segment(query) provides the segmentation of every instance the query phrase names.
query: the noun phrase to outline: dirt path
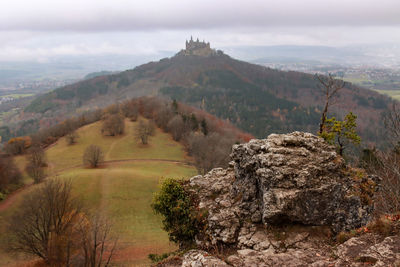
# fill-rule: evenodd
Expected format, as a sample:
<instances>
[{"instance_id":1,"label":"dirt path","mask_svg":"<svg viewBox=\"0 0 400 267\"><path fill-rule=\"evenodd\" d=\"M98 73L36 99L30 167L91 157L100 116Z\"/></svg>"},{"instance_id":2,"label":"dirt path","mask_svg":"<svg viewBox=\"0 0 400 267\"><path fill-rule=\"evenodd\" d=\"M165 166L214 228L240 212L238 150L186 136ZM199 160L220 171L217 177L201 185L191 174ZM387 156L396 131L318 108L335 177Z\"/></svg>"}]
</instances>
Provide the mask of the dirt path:
<instances>
[{"instance_id":1,"label":"dirt path","mask_svg":"<svg viewBox=\"0 0 400 267\"><path fill-rule=\"evenodd\" d=\"M193 163L185 161L181 161L164 159L124 159L122 160L114 160L104 161L103 164L105 166L111 166L117 163L133 162L137 161L138 162L166 162L179 164L183 164L189 166L193 166ZM10 194L6 199L0 202L0 212L4 211L5 210L14 203L18 196L29 189L30 187L34 185L33 182L32 184L28 184ZM76 168L83 167L83 164L78 164L80 165L77 165L62 169L53 172L52 176L56 176L59 173L68 170ZM102 176L101 179L105 179ZM51 163L48 165L51 166ZM104 182L101 183L104 184Z\"/></svg>"},{"instance_id":2,"label":"dirt path","mask_svg":"<svg viewBox=\"0 0 400 267\"><path fill-rule=\"evenodd\" d=\"M109 148L104 158L107 159L110 157L111 152L116 144L118 142L122 140L114 140L109 147Z\"/></svg>"},{"instance_id":3,"label":"dirt path","mask_svg":"<svg viewBox=\"0 0 400 267\"><path fill-rule=\"evenodd\" d=\"M107 190L108 188L106 180L106 173L104 172L103 171L100 178L100 182L101 198L99 208L100 213L104 213L105 215L106 201L107 203L106 198Z\"/></svg>"}]
</instances>

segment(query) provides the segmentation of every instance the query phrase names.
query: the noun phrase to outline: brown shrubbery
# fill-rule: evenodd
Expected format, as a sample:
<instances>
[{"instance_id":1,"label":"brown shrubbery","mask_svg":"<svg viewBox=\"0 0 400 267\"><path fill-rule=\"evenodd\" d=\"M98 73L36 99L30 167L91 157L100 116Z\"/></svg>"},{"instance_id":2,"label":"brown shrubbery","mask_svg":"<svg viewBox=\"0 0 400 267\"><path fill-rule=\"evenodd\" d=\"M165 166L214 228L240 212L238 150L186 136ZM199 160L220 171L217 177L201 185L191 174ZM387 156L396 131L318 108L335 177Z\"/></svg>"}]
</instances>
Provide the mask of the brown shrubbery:
<instances>
[{"instance_id":1,"label":"brown shrubbery","mask_svg":"<svg viewBox=\"0 0 400 267\"><path fill-rule=\"evenodd\" d=\"M43 148L37 145L35 145L29 149L27 157L27 162L26 171L29 176L31 176L35 183L38 183L42 181L45 177L46 176L45 171L45 167L47 167L47 163L45 155Z\"/></svg>"},{"instance_id":2,"label":"brown shrubbery","mask_svg":"<svg viewBox=\"0 0 400 267\"><path fill-rule=\"evenodd\" d=\"M196 167L200 173L204 173L216 167L227 167L228 160L232 145L238 142L244 142L249 141L252 136L245 134L229 124L218 119L203 111L182 104L175 101L170 102L156 98L146 97L135 99L130 101L129 105L137 107L140 115L153 120L159 128L171 134L174 140L183 143L190 155L194 157Z\"/></svg>"},{"instance_id":3,"label":"brown shrubbery","mask_svg":"<svg viewBox=\"0 0 400 267\"><path fill-rule=\"evenodd\" d=\"M116 113L118 114L106 114L103 123L102 130L101 128L102 134L112 136L122 135L124 133L125 127L124 116L123 118L122 114Z\"/></svg>"},{"instance_id":4,"label":"brown shrubbery","mask_svg":"<svg viewBox=\"0 0 400 267\"><path fill-rule=\"evenodd\" d=\"M19 185L22 177L20 172L14 163L13 159L10 157L2 157L0 156L0 200L2 200L1 198L3 198L4 194L8 192L11 188L9 187L15 187Z\"/></svg>"},{"instance_id":5,"label":"brown shrubbery","mask_svg":"<svg viewBox=\"0 0 400 267\"><path fill-rule=\"evenodd\" d=\"M210 134L206 135L201 134L196 132L197 133L192 133L188 136L187 140L190 153L196 159L195 163L196 167L201 174L204 174L213 168L219 166L227 166L229 162L229 153L231 149L232 145L235 141L235 138L223 137L219 134L214 132Z\"/></svg>"},{"instance_id":6,"label":"brown shrubbery","mask_svg":"<svg viewBox=\"0 0 400 267\"><path fill-rule=\"evenodd\" d=\"M108 221L100 216L91 217L83 212L82 205L80 201L73 197L71 192L72 188L71 183L54 180L50 180L34 191L23 200L20 207L12 217L9 229L13 236L13 238L10 243L10 249L39 257L49 266L80 266L95 267L108 266L113 256L116 246L116 239L111 236L111 226Z\"/></svg>"},{"instance_id":7,"label":"brown shrubbery","mask_svg":"<svg viewBox=\"0 0 400 267\"><path fill-rule=\"evenodd\" d=\"M138 117L138 107L134 101L130 100L128 101L127 101L122 105L121 106L121 110L124 116L128 118L132 121L136 121Z\"/></svg>"},{"instance_id":8,"label":"brown shrubbery","mask_svg":"<svg viewBox=\"0 0 400 267\"><path fill-rule=\"evenodd\" d=\"M32 145L32 141L31 137L27 136L22 136L24 137L17 137L10 139L7 143L5 147L5 151L10 155L19 155L25 153L26 150Z\"/></svg>"},{"instance_id":9,"label":"brown shrubbery","mask_svg":"<svg viewBox=\"0 0 400 267\"><path fill-rule=\"evenodd\" d=\"M378 153L378 161L376 162L374 167L371 171L375 174L381 179L380 184L380 188L377 194L377 197L375 205L376 207L376 211L378 215L387 214L391 214L400 212L400 155L396 151L391 153Z\"/></svg>"},{"instance_id":10,"label":"brown shrubbery","mask_svg":"<svg viewBox=\"0 0 400 267\"><path fill-rule=\"evenodd\" d=\"M167 126L168 130L171 134L173 138L175 141L179 141L183 138L187 131L185 123L181 115L176 115L168 122Z\"/></svg>"},{"instance_id":11,"label":"brown shrubbery","mask_svg":"<svg viewBox=\"0 0 400 267\"><path fill-rule=\"evenodd\" d=\"M364 156L363 161L366 168L369 172L377 175L381 179L380 186L376 202L376 211L378 216L385 214L392 214L400 212L400 131L400 105L395 103L393 105L384 116L385 127L387 131L386 135L387 135L390 146L388 150L384 152L376 151L375 149L369 150L364 150Z\"/></svg>"},{"instance_id":12,"label":"brown shrubbery","mask_svg":"<svg viewBox=\"0 0 400 267\"><path fill-rule=\"evenodd\" d=\"M227 167L232 145L238 142L242 142L249 141L252 136L244 134L229 124L218 119L202 111L176 102L169 102L154 98L139 98L137 102L142 115L153 119L158 127L171 134L174 140L183 143L190 155L194 157L196 167L200 173L205 173L215 167ZM142 102L151 103L151 105L143 105Z\"/></svg>"}]
</instances>

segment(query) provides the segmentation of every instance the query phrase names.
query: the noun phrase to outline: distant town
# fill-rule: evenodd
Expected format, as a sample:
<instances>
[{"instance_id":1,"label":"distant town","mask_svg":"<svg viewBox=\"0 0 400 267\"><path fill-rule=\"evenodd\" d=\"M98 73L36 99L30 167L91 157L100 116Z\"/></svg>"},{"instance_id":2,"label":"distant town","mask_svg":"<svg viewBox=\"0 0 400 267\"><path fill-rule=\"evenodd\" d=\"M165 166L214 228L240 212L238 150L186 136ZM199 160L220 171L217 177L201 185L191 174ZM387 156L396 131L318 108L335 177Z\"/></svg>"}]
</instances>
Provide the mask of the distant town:
<instances>
[{"instance_id":1,"label":"distant town","mask_svg":"<svg viewBox=\"0 0 400 267\"><path fill-rule=\"evenodd\" d=\"M337 77L353 83L370 89L379 90L400 90L400 68L382 68L374 66L360 65L347 66L335 64L323 63L301 63L297 62L291 63L280 63L272 62L268 63L260 62L259 64L275 69L287 71L296 71L314 74L326 74L331 73Z\"/></svg>"},{"instance_id":2,"label":"distant town","mask_svg":"<svg viewBox=\"0 0 400 267\"><path fill-rule=\"evenodd\" d=\"M0 84L0 91L5 91L24 90L43 91L50 90L76 82L79 79L49 79L33 80L29 80L23 79L25 80L19 80L7 83L8 84Z\"/></svg>"}]
</instances>

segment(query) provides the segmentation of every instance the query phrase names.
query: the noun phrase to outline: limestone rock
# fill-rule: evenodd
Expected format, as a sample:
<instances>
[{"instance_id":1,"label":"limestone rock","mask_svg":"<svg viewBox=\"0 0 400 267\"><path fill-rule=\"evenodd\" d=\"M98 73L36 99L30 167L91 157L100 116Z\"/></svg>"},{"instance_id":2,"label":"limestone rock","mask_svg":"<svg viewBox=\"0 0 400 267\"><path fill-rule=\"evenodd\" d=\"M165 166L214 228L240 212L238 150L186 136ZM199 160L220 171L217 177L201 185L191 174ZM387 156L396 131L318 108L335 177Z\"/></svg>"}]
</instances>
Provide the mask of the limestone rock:
<instances>
[{"instance_id":1,"label":"limestone rock","mask_svg":"<svg viewBox=\"0 0 400 267\"><path fill-rule=\"evenodd\" d=\"M365 263L369 263L375 266L396 266L400 264L400 236L393 236L382 238L378 235L368 234L360 237L354 237L339 246L336 251L336 255L338 256L338 261L336 262L336 266L344 266L354 262L360 266L365 266Z\"/></svg>"},{"instance_id":2,"label":"limestone rock","mask_svg":"<svg viewBox=\"0 0 400 267\"><path fill-rule=\"evenodd\" d=\"M309 133L296 132L284 135L271 134L266 140L252 140L248 143L234 146L231 157L234 162L235 180L233 188L237 195L243 194L243 201L252 201L256 199L260 204L259 209L263 224L298 223L309 225L330 225L336 231L355 228L367 222L369 218L370 207L362 204L359 196L350 193L355 183L353 177L346 172L343 158L336 154L334 147L327 144L323 139Z\"/></svg>"},{"instance_id":3,"label":"limestone rock","mask_svg":"<svg viewBox=\"0 0 400 267\"><path fill-rule=\"evenodd\" d=\"M229 266L228 264L204 251L196 250L191 250L185 254L183 260L182 267L220 267Z\"/></svg>"},{"instance_id":4,"label":"limestone rock","mask_svg":"<svg viewBox=\"0 0 400 267\"><path fill-rule=\"evenodd\" d=\"M234 248L238 250L227 256L225 262L202 251L192 250L184 256L183 266L345 266L358 264L355 257L361 260L374 260L378 267L384 264L392 264L399 259L399 237L390 237L376 243L362 239L350 239L335 250L327 241L331 233L360 227L368 222L372 209L370 201L365 201L365 196L372 198L375 188L371 177L358 177L352 169L345 165L343 158L337 155L334 147L327 144L323 139L309 133L295 132L290 134L274 134L263 140L252 140L248 143L233 146L231 157L232 161L228 169L216 168L205 175L192 177L186 188L198 198L198 209L206 210L206 228L196 238L197 245L202 248L214 249L219 246ZM366 194L360 191L362 182L372 186ZM289 231L279 230L282 225L295 225ZM326 228L328 233L321 237Z\"/></svg>"},{"instance_id":5,"label":"limestone rock","mask_svg":"<svg viewBox=\"0 0 400 267\"><path fill-rule=\"evenodd\" d=\"M392 236L384 238L377 235L369 234L352 238L335 248L326 245L310 247L306 249L296 248L288 248L286 251L278 252L272 249L259 250L249 249L242 249L227 257L225 262L202 251L193 250L184 256L184 266L233 266L237 267L258 266L273 266L298 267L303 266L321 267L374 266L399 266L400 262L400 236Z\"/></svg>"},{"instance_id":6,"label":"limestone rock","mask_svg":"<svg viewBox=\"0 0 400 267\"><path fill-rule=\"evenodd\" d=\"M263 224L267 226L291 223L299 223L305 225L329 226L335 231L354 229L368 222L372 206L364 205L359 195L354 189L358 187L352 173L347 170L343 159L336 154L334 147L327 144L323 139L309 133L295 132L290 134L272 135L263 140L252 140L248 143L234 146L231 156L232 160L231 168L226 169L216 168L205 175L192 177L188 187L199 199L199 209L206 209L208 213L206 234L198 238L198 242L206 246L214 245L220 242L227 244L237 244L241 247L254 248L254 244L258 242L251 241L251 235L255 233L255 229L244 229L249 225ZM268 241L258 244L259 249L268 247Z\"/></svg>"}]
</instances>

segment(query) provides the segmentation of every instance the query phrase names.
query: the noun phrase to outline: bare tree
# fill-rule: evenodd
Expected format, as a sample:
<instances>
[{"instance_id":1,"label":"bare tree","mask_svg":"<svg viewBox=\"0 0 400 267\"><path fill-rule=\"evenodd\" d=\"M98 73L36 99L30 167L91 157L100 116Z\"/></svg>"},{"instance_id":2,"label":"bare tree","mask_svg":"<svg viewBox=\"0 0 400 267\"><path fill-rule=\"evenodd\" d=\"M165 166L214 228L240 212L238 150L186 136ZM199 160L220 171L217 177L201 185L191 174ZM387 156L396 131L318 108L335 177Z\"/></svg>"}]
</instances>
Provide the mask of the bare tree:
<instances>
[{"instance_id":1,"label":"bare tree","mask_svg":"<svg viewBox=\"0 0 400 267\"><path fill-rule=\"evenodd\" d=\"M121 107L119 103L115 103L117 104L113 104L105 108L104 111L107 114L119 114L121 111Z\"/></svg>"},{"instance_id":2,"label":"bare tree","mask_svg":"<svg viewBox=\"0 0 400 267\"><path fill-rule=\"evenodd\" d=\"M66 136L66 140L68 145L72 145L76 143L78 138L79 138L79 135L75 132L77 131L73 131L69 133Z\"/></svg>"},{"instance_id":3,"label":"bare tree","mask_svg":"<svg viewBox=\"0 0 400 267\"><path fill-rule=\"evenodd\" d=\"M168 123L167 127L169 132L171 133L174 140L177 141L178 141L184 136L185 132L185 124L182 118L183 117L179 115L175 115Z\"/></svg>"},{"instance_id":4,"label":"bare tree","mask_svg":"<svg viewBox=\"0 0 400 267\"><path fill-rule=\"evenodd\" d=\"M392 105L389 109L384 115L384 124L390 138L392 145L397 146L399 145L400 139L400 115L399 104L395 102L394 101Z\"/></svg>"},{"instance_id":5,"label":"bare tree","mask_svg":"<svg viewBox=\"0 0 400 267\"><path fill-rule=\"evenodd\" d=\"M135 129L135 138L141 141L142 144L148 144L148 137L154 135L155 130L155 126L153 121L151 120L145 121L140 119Z\"/></svg>"},{"instance_id":6,"label":"bare tree","mask_svg":"<svg viewBox=\"0 0 400 267\"><path fill-rule=\"evenodd\" d=\"M101 162L103 161L104 157L102 150L99 146L93 145L91 145L86 148L86 149L83 156L83 163L86 167L87 166L94 168L98 167Z\"/></svg>"},{"instance_id":7,"label":"bare tree","mask_svg":"<svg viewBox=\"0 0 400 267\"><path fill-rule=\"evenodd\" d=\"M0 157L0 193L6 191L7 189L10 184L15 184L15 185L20 183L22 177L20 172L19 170L14 163L12 157Z\"/></svg>"},{"instance_id":8,"label":"bare tree","mask_svg":"<svg viewBox=\"0 0 400 267\"><path fill-rule=\"evenodd\" d=\"M170 106L164 105L162 106L160 106L160 107L155 115L155 121L158 127L159 127L164 130L168 130L168 122L173 118L175 114Z\"/></svg>"},{"instance_id":9,"label":"bare tree","mask_svg":"<svg viewBox=\"0 0 400 267\"><path fill-rule=\"evenodd\" d=\"M125 126L124 117L120 114L107 114L103 122L103 125L101 130L104 135L108 135L113 136L120 135L124 133Z\"/></svg>"},{"instance_id":10,"label":"bare tree","mask_svg":"<svg viewBox=\"0 0 400 267\"><path fill-rule=\"evenodd\" d=\"M138 110L138 106L136 102L131 100L129 101L127 101L121 105L121 109L125 117L129 118L131 121L135 121L137 120L139 111Z\"/></svg>"},{"instance_id":11,"label":"bare tree","mask_svg":"<svg viewBox=\"0 0 400 267\"><path fill-rule=\"evenodd\" d=\"M26 167L26 171L28 175L32 177L35 183L39 183L40 182L44 179L46 175L45 172L45 168L47 165L45 154L45 153L42 147L38 145L35 145L29 149L29 153L27 156L27 160L28 162Z\"/></svg>"},{"instance_id":12,"label":"bare tree","mask_svg":"<svg viewBox=\"0 0 400 267\"><path fill-rule=\"evenodd\" d=\"M234 139L231 139L220 135L220 134L214 132L206 136L202 134L194 133L190 134L187 140L189 147L189 151L193 156L195 160L195 165L200 174L204 174L214 168L219 167L227 167L229 160L229 155L231 151L231 148L234 143Z\"/></svg>"},{"instance_id":13,"label":"bare tree","mask_svg":"<svg viewBox=\"0 0 400 267\"><path fill-rule=\"evenodd\" d=\"M55 180L48 180L44 185L24 198L19 208L11 219L9 230L14 236L11 246L12 250L22 252L40 257L51 266L65 266L68 256L69 249L72 248L72 240L68 238L70 235L72 227L79 218L81 207L80 203L72 197L71 191L72 187L70 182Z\"/></svg>"},{"instance_id":14,"label":"bare tree","mask_svg":"<svg viewBox=\"0 0 400 267\"><path fill-rule=\"evenodd\" d=\"M10 230L14 237L10 245L12 250L21 252L37 256L41 258L50 266L68 266L101 267L109 266L116 249L117 240L111 232L112 228L108 220L100 216L87 216L82 210L82 203L72 196L72 187L70 182L55 180L49 180L40 188L34 191L23 200L21 206L11 220L10 226Z\"/></svg>"},{"instance_id":15,"label":"bare tree","mask_svg":"<svg viewBox=\"0 0 400 267\"><path fill-rule=\"evenodd\" d=\"M323 88L325 97L325 103L323 111L321 117L321 121L319 127L319 135L320 133L321 135L324 130L325 124L327 119L327 115L329 107L335 104L335 98L340 90L345 87L346 83L342 80L335 79L330 73L328 76L318 75L316 75L316 77Z\"/></svg>"},{"instance_id":16,"label":"bare tree","mask_svg":"<svg viewBox=\"0 0 400 267\"><path fill-rule=\"evenodd\" d=\"M80 237L79 240L80 255L82 255L80 258L79 266L90 267L94 267L109 266L116 250L117 246L117 239L112 233L112 224L104 217L98 215L90 218L89 223L85 221L81 221L77 228Z\"/></svg>"},{"instance_id":17,"label":"bare tree","mask_svg":"<svg viewBox=\"0 0 400 267\"><path fill-rule=\"evenodd\" d=\"M378 192L377 200L375 204L377 212L387 214L398 212L400 209L400 155L394 151L390 153L378 153L374 168L373 167L371 171L375 174L381 179L380 184L380 188Z\"/></svg>"}]
</instances>

